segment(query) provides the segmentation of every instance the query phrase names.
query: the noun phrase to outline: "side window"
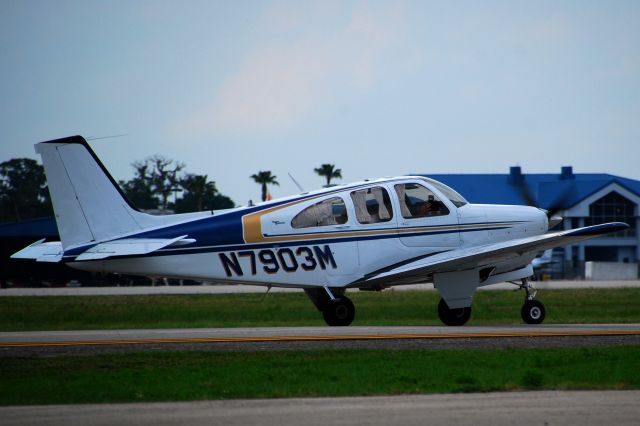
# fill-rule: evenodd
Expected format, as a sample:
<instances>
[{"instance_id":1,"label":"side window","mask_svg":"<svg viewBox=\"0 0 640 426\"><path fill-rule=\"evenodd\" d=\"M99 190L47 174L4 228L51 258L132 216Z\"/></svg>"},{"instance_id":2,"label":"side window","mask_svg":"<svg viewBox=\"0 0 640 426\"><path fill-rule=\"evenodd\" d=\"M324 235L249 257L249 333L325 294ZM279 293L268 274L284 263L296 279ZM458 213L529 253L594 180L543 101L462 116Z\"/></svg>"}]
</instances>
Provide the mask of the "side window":
<instances>
[{"instance_id":1,"label":"side window","mask_svg":"<svg viewBox=\"0 0 640 426\"><path fill-rule=\"evenodd\" d=\"M367 189L355 191L350 194L353 201L358 222L362 224L366 224L391 221L393 213L389 196L387 191L381 187L375 187Z\"/></svg>"},{"instance_id":2,"label":"side window","mask_svg":"<svg viewBox=\"0 0 640 426\"><path fill-rule=\"evenodd\" d=\"M346 207L342 198L334 197L315 204L308 207L303 210L293 218L291 224L293 228L301 228L336 225L346 223L348 219Z\"/></svg>"},{"instance_id":3,"label":"side window","mask_svg":"<svg viewBox=\"0 0 640 426\"><path fill-rule=\"evenodd\" d=\"M438 199L432 191L418 184L412 183L395 185L395 189L398 197L402 215L405 218L417 218L424 217L448 215L450 210Z\"/></svg>"}]
</instances>

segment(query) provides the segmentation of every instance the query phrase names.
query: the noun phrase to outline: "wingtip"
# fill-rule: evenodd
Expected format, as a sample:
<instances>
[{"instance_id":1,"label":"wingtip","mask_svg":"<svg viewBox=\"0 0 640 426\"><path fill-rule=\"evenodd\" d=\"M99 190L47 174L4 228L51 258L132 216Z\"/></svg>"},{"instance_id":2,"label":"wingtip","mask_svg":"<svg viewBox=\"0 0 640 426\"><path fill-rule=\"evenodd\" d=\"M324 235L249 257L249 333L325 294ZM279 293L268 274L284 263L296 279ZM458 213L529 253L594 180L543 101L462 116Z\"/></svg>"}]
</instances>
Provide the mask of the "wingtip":
<instances>
[{"instance_id":1,"label":"wingtip","mask_svg":"<svg viewBox=\"0 0 640 426\"><path fill-rule=\"evenodd\" d=\"M578 229L570 233L571 236L590 235L603 235L620 231L630 228L629 224L622 222L612 222L596 225L590 226Z\"/></svg>"}]
</instances>

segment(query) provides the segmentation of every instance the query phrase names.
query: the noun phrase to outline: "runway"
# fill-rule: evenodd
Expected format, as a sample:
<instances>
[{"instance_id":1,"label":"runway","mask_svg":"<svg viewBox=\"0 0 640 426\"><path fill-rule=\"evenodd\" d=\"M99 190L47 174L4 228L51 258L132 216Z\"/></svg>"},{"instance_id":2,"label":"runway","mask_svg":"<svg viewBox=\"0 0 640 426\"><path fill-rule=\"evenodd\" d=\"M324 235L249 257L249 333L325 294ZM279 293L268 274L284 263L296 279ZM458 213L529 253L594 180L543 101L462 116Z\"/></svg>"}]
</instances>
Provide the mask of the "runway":
<instances>
[{"instance_id":1,"label":"runway","mask_svg":"<svg viewBox=\"0 0 640 426\"><path fill-rule=\"evenodd\" d=\"M458 327L433 326L305 327L227 328L64 331L6 332L0 333L0 354L6 356L23 354L60 353L90 353L110 351L159 349L194 350L226 349L237 350L316 348L331 347L441 348L446 347L535 347L607 344L640 344L640 324L550 325L480 326Z\"/></svg>"},{"instance_id":2,"label":"runway","mask_svg":"<svg viewBox=\"0 0 640 426\"><path fill-rule=\"evenodd\" d=\"M39 425L56 426L132 424L141 425L210 425L214 424L237 425L332 425L384 425L393 424L416 425L541 425L578 424L586 426L607 424L635 425L640 415L640 391L543 391L539 392L504 392L473 394L413 395L364 397L236 400L123 404L100 404L0 407L0 414L4 425Z\"/></svg>"}]
</instances>

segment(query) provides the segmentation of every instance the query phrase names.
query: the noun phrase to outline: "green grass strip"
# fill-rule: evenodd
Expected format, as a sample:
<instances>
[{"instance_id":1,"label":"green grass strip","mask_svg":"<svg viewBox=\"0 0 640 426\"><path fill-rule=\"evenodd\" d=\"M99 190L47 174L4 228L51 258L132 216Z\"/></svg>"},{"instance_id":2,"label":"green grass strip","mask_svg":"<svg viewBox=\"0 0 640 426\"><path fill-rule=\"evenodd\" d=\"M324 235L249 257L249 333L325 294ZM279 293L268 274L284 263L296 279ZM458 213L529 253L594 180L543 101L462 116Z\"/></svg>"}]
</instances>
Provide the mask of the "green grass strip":
<instances>
[{"instance_id":1,"label":"green grass strip","mask_svg":"<svg viewBox=\"0 0 640 426\"><path fill-rule=\"evenodd\" d=\"M207 399L292 397L501 391L543 389L640 389L640 346L616 346L614 347L475 350L344 350L241 352L146 352L51 358L3 358L0 364L0 405L202 400Z\"/></svg>"},{"instance_id":2,"label":"green grass strip","mask_svg":"<svg viewBox=\"0 0 640 426\"><path fill-rule=\"evenodd\" d=\"M324 326L322 317L303 292L296 293L208 295L108 296L28 297L0 297L0 331L108 329L285 326ZM640 289L627 289L589 289L540 291L538 297L547 307L546 323L640 323ZM442 325L437 316L438 293L431 291L386 291L379 293L348 292L356 307L356 317L353 325ZM476 294L470 325L493 324L521 324L520 311L523 300L523 292L497 291L481 291Z\"/></svg>"}]
</instances>

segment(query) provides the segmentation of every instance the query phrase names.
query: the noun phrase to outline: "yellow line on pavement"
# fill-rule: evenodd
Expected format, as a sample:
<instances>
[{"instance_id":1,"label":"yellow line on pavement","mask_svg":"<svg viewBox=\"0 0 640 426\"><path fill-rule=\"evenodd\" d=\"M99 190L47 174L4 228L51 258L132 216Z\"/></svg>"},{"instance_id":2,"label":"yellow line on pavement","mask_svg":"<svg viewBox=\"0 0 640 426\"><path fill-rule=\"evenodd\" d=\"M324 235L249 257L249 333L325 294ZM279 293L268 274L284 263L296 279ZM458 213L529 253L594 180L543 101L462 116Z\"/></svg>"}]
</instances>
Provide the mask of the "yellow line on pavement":
<instances>
[{"instance_id":1,"label":"yellow line on pavement","mask_svg":"<svg viewBox=\"0 0 640 426\"><path fill-rule=\"evenodd\" d=\"M73 341L14 342L0 342L0 347L43 347L66 346L115 345L163 344L172 343L218 343L241 342L269 342L302 341L332 341L355 340L382 340L405 339L444 339L477 338L520 337L560 337L583 336L613 336L640 335L640 330L630 330L626 331L567 331L516 332L470 333L441 333L419 334L383 334L359 335L296 336L230 337L192 338L160 339L103 340Z\"/></svg>"}]
</instances>

